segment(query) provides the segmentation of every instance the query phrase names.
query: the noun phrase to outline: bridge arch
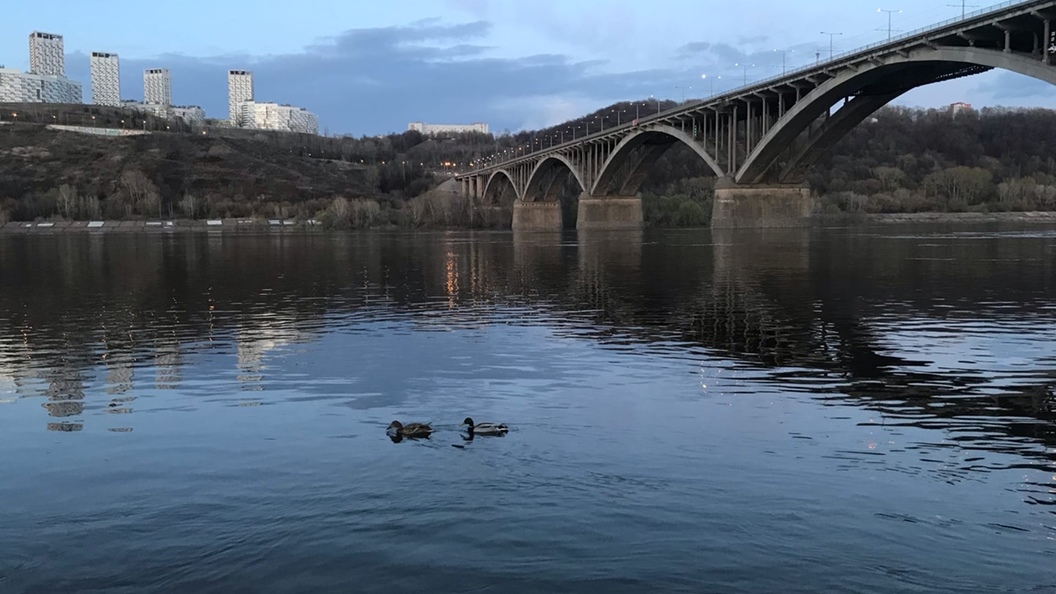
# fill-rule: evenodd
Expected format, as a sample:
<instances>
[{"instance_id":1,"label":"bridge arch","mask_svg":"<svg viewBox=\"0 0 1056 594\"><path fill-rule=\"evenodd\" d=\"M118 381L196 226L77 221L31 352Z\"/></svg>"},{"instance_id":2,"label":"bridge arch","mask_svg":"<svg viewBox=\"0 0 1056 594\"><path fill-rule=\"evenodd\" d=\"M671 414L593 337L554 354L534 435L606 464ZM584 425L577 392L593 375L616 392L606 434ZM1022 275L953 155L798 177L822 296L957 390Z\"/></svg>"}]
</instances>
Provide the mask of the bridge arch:
<instances>
[{"instance_id":1,"label":"bridge arch","mask_svg":"<svg viewBox=\"0 0 1056 594\"><path fill-rule=\"evenodd\" d=\"M718 177L726 174L712 156L708 154L704 147L690 135L679 129L665 125L645 128L628 136L619 143L605 161L596 180L590 188L591 194L596 196L607 195L630 196L636 194L650 169L663 154L677 142L681 142L692 149L710 168Z\"/></svg>"},{"instance_id":2,"label":"bridge arch","mask_svg":"<svg viewBox=\"0 0 1056 594\"><path fill-rule=\"evenodd\" d=\"M554 202L558 200L562 184L560 183L567 179L563 173L570 173L575 179L581 190L587 191L588 187L584 182L582 172L563 154L552 154L539 161L530 174L523 196L523 201L536 202Z\"/></svg>"},{"instance_id":3,"label":"bridge arch","mask_svg":"<svg viewBox=\"0 0 1056 594\"><path fill-rule=\"evenodd\" d=\"M512 189L513 200L520 198L514 178L510 173L503 169L497 170L489 177L482 194L482 202L486 205L496 205L500 203L502 197Z\"/></svg>"},{"instance_id":4,"label":"bridge arch","mask_svg":"<svg viewBox=\"0 0 1056 594\"><path fill-rule=\"evenodd\" d=\"M938 47L911 51L908 55L896 54L885 58L883 63L864 64L848 69L817 87L791 108L762 139L736 174L736 182L740 184L760 183L776 173L780 181L786 181L797 172L801 172L863 120L888 103L909 90L932 83L992 69L1001 69L1021 74L1056 85L1056 68L1045 64L1036 56L972 47ZM845 98L851 99L804 141L790 151L798 138L834 105ZM774 172L774 166L785 155L789 156L779 172Z\"/></svg>"}]
</instances>

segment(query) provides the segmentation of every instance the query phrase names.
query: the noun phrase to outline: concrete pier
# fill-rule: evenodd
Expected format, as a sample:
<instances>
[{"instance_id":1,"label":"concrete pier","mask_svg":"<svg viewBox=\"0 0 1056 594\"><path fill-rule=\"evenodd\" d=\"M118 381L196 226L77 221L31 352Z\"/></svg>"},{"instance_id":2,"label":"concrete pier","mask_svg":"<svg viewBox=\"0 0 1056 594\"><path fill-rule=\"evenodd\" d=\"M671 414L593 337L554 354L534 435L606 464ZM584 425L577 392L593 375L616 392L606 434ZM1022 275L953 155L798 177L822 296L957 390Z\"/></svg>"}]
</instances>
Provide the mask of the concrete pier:
<instances>
[{"instance_id":1,"label":"concrete pier","mask_svg":"<svg viewBox=\"0 0 1056 594\"><path fill-rule=\"evenodd\" d=\"M518 200L513 203L513 212L512 229L519 231L560 231L563 227L563 222L560 202L527 202Z\"/></svg>"},{"instance_id":2,"label":"concrete pier","mask_svg":"<svg viewBox=\"0 0 1056 594\"><path fill-rule=\"evenodd\" d=\"M641 197L635 196L615 196L595 197L583 193L578 202L577 229L583 230L598 229L640 229L643 225L643 214Z\"/></svg>"},{"instance_id":3,"label":"concrete pier","mask_svg":"<svg viewBox=\"0 0 1056 594\"><path fill-rule=\"evenodd\" d=\"M784 228L809 226L813 208L813 201L809 187L805 184L739 185L726 178L721 178L716 185L711 227L717 229L750 228Z\"/></svg>"}]
</instances>

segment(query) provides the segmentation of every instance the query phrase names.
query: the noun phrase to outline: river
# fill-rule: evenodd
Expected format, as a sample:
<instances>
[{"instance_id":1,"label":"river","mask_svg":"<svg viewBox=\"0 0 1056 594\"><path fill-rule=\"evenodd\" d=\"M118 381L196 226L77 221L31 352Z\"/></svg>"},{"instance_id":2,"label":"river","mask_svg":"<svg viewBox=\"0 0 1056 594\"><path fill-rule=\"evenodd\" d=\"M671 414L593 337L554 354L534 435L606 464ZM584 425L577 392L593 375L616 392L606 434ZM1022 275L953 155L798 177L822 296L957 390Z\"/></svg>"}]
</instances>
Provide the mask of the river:
<instances>
[{"instance_id":1,"label":"river","mask_svg":"<svg viewBox=\"0 0 1056 594\"><path fill-rule=\"evenodd\" d=\"M1056 227L888 227L716 234L701 230L552 235L496 233L230 234L72 234L0 237L0 592L101 592L785 592L1056 591ZM385 427L393 420L432 422L436 431L429 440L389 440ZM464 417L510 424L507 437L466 439L458 429Z\"/></svg>"}]
</instances>

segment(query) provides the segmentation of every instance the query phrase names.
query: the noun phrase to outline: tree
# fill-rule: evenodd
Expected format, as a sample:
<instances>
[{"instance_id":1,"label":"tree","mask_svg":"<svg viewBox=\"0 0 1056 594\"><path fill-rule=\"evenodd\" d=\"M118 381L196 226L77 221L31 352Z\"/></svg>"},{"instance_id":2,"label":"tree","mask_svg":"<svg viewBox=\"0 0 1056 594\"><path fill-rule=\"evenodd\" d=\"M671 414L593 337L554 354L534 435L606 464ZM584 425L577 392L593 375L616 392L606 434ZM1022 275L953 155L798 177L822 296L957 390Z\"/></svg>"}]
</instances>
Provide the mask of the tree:
<instances>
[{"instance_id":1,"label":"tree","mask_svg":"<svg viewBox=\"0 0 1056 594\"><path fill-rule=\"evenodd\" d=\"M160 195L157 187L140 169L125 169L118 180L125 194L126 200L125 206L129 215L134 211L152 216L160 208Z\"/></svg>"},{"instance_id":2,"label":"tree","mask_svg":"<svg viewBox=\"0 0 1056 594\"><path fill-rule=\"evenodd\" d=\"M981 168L959 166L932 173L924 181L924 187L929 194L944 198L948 208L954 205L974 205L981 201L985 194L992 189L992 173Z\"/></svg>"},{"instance_id":3,"label":"tree","mask_svg":"<svg viewBox=\"0 0 1056 594\"><path fill-rule=\"evenodd\" d=\"M324 219L332 228L343 229L349 228L351 224L351 206L348 200L343 197L336 197L333 201L324 215Z\"/></svg>"},{"instance_id":4,"label":"tree","mask_svg":"<svg viewBox=\"0 0 1056 594\"><path fill-rule=\"evenodd\" d=\"M181 211L183 215L192 219L196 219L199 211L199 199L193 194L187 191L184 195L179 204Z\"/></svg>"},{"instance_id":5,"label":"tree","mask_svg":"<svg viewBox=\"0 0 1056 594\"><path fill-rule=\"evenodd\" d=\"M77 189L68 184L62 184L58 189L58 205L61 215L66 219L74 219L77 215L78 200Z\"/></svg>"},{"instance_id":6,"label":"tree","mask_svg":"<svg viewBox=\"0 0 1056 594\"><path fill-rule=\"evenodd\" d=\"M901 187L902 182L906 178L906 174L902 170L895 167L878 166L873 169L873 176L882 183L884 192L890 192Z\"/></svg>"}]
</instances>

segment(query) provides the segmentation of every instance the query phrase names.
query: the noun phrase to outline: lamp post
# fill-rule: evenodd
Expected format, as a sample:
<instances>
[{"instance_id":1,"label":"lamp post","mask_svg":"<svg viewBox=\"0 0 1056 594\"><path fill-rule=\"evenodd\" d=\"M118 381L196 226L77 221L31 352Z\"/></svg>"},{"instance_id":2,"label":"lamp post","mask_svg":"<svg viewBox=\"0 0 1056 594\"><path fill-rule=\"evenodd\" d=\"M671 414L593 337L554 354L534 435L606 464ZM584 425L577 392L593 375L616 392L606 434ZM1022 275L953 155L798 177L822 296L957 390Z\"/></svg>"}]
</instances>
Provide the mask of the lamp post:
<instances>
[{"instance_id":1,"label":"lamp post","mask_svg":"<svg viewBox=\"0 0 1056 594\"><path fill-rule=\"evenodd\" d=\"M947 5L953 7L960 7L962 12L961 16L962 20L966 15L968 7L977 8L979 5L968 5L966 0L961 0L959 5L955 4Z\"/></svg>"},{"instance_id":2,"label":"lamp post","mask_svg":"<svg viewBox=\"0 0 1056 594\"><path fill-rule=\"evenodd\" d=\"M685 98L686 90L692 90L692 86L676 86L675 88L680 90L681 92L681 104L685 104Z\"/></svg>"},{"instance_id":3,"label":"lamp post","mask_svg":"<svg viewBox=\"0 0 1056 594\"><path fill-rule=\"evenodd\" d=\"M715 95L715 80L721 80L722 76L716 76L710 77L706 74L702 74L700 79L704 80L709 81L709 93L711 97Z\"/></svg>"},{"instance_id":4,"label":"lamp post","mask_svg":"<svg viewBox=\"0 0 1056 594\"><path fill-rule=\"evenodd\" d=\"M649 99L654 100L656 101L657 105L657 114L658 116L661 112L661 103L659 99L651 95L650 95Z\"/></svg>"},{"instance_id":5,"label":"lamp post","mask_svg":"<svg viewBox=\"0 0 1056 594\"><path fill-rule=\"evenodd\" d=\"M824 31L819 34L824 35L828 35L830 39L830 53L829 60L833 59L834 53L834 36L841 36L844 34L841 32L832 33L830 32L824 32Z\"/></svg>"},{"instance_id":6,"label":"lamp post","mask_svg":"<svg viewBox=\"0 0 1056 594\"><path fill-rule=\"evenodd\" d=\"M785 75L787 71L786 67L787 61L787 53L791 52L792 54L796 50L776 49L775 48L774 52L780 52L782 56L782 75Z\"/></svg>"},{"instance_id":7,"label":"lamp post","mask_svg":"<svg viewBox=\"0 0 1056 594\"><path fill-rule=\"evenodd\" d=\"M743 68L743 77L744 85L747 86L748 82L747 73L748 69L756 66L753 64L748 64L736 63L735 66Z\"/></svg>"},{"instance_id":8,"label":"lamp post","mask_svg":"<svg viewBox=\"0 0 1056 594\"><path fill-rule=\"evenodd\" d=\"M892 26L892 15L897 13L901 13L903 11L898 10L878 8L876 13L887 13L888 17L888 28L887 26L888 41L892 40L892 35L893 31Z\"/></svg>"}]
</instances>

